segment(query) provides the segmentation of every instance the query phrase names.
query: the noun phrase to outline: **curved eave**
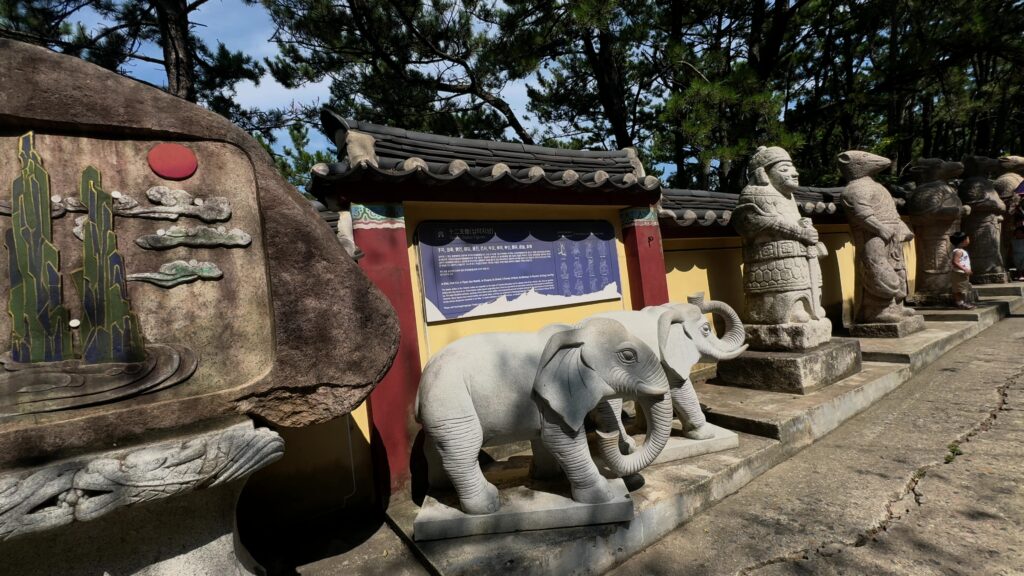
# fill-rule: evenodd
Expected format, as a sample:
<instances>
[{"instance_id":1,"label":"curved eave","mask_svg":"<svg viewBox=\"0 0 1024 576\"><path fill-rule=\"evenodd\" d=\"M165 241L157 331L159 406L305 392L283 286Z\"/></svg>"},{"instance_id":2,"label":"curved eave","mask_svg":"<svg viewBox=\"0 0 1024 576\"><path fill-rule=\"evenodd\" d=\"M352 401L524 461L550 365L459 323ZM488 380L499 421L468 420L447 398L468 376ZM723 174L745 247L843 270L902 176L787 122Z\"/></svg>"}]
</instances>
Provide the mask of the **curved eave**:
<instances>
[{"instance_id":1,"label":"curved eave","mask_svg":"<svg viewBox=\"0 0 1024 576\"><path fill-rule=\"evenodd\" d=\"M636 180L621 176L612 176L600 182L588 179L585 174L569 182L549 173L518 176L511 172L492 174L474 170L466 170L456 174L431 172L418 167L406 170L383 169L367 164L352 166L343 163L330 166L328 173L314 176L312 193L319 198L334 196L352 202L395 202L408 201L557 204L624 205L650 205L657 202L661 194L661 186L655 177Z\"/></svg>"}]
</instances>

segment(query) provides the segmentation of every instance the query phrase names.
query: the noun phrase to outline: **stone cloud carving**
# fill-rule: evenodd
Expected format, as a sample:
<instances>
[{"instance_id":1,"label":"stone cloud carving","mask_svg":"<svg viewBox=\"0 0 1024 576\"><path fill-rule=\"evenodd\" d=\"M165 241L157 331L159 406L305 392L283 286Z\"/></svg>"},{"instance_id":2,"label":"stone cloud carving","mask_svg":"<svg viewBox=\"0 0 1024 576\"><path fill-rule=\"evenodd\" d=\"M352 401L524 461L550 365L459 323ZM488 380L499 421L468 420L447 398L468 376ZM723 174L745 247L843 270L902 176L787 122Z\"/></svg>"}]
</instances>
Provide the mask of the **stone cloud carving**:
<instances>
[{"instance_id":1,"label":"stone cloud carving","mask_svg":"<svg viewBox=\"0 0 1024 576\"><path fill-rule=\"evenodd\" d=\"M748 342L753 349L778 350L806 349L828 342L831 336L831 323L821 305L822 276L819 261L827 252L809 218L802 218L793 195L799 185L798 174L788 153L780 147L760 147L751 159L749 182L741 193L731 221L743 239L745 311L744 316Z\"/></svg>"},{"instance_id":2,"label":"stone cloud carving","mask_svg":"<svg viewBox=\"0 0 1024 576\"><path fill-rule=\"evenodd\" d=\"M389 367L398 345L398 328L393 309L342 248L308 202L279 176L272 160L255 140L219 115L79 59L0 38L0 173L0 232L6 236L7 257L0 259L0 302L7 303L9 314L0 314L0 351L7 351L0 374L0 471L31 466L71 453L77 454L143 441L151 434L167 435L227 417L250 415L280 426L303 426L343 416L364 400ZM169 150L190 161L187 171L171 171L154 150ZM167 220L179 223L160 234L160 225Z\"/></svg>"},{"instance_id":3,"label":"stone cloud carving","mask_svg":"<svg viewBox=\"0 0 1024 576\"><path fill-rule=\"evenodd\" d=\"M606 318L590 318L575 326L553 324L536 333L492 333L465 337L444 348L425 366L417 400L417 417L425 430L429 477L432 487L453 485L465 514L486 514L499 510L498 489L483 477L477 458L480 447L529 439L533 448L533 473L535 477L553 476L561 469L571 484L573 500L586 503L608 502L614 495L590 455L583 419L604 400L634 395L649 422L648 436L636 453L611 459L608 464L620 475L632 474L652 463L667 443L671 428L672 406L668 380L658 354L637 335L630 332L619 322ZM599 431L603 441L618 455L619 429L605 417L606 428ZM666 339L671 322L666 321L660 335ZM668 316L684 320L683 315L671 311Z\"/></svg>"},{"instance_id":4,"label":"stone cloud carving","mask_svg":"<svg viewBox=\"0 0 1024 576\"><path fill-rule=\"evenodd\" d=\"M848 182L840 198L850 225L856 252L858 306L854 321L859 324L896 324L915 315L914 311L904 306L908 290L907 275L903 252L903 244L915 238L898 214L894 200L886 188L872 178L890 166L891 160L867 152L859 151L847 151L838 156L841 172Z\"/></svg>"},{"instance_id":5,"label":"stone cloud carving","mask_svg":"<svg viewBox=\"0 0 1024 576\"><path fill-rule=\"evenodd\" d=\"M172 441L148 445L137 449L78 458L36 469L0 475L0 541L26 534L54 528L78 521L92 520L119 508L231 482L275 461L283 455L284 443L278 434L265 428L253 429L251 424L240 424L218 432L193 437L186 441Z\"/></svg>"}]
</instances>

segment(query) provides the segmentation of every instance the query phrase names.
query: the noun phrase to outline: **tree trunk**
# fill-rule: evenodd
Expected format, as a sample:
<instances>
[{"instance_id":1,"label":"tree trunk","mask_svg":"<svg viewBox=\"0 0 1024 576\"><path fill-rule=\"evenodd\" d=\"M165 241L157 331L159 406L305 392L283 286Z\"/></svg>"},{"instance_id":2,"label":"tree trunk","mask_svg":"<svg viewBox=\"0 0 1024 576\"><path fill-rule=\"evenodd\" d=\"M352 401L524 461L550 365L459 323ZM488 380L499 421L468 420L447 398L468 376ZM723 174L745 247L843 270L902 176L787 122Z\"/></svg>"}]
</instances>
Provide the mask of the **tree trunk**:
<instances>
[{"instance_id":1,"label":"tree trunk","mask_svg":"<svg viewBox=\"0 0 1024 576\"><path fill-rule=\"evenodd\" d=\"M598 46L594 45L594 39L590 30L585 30L582 35L585 54L598 88L598 97L610 125L618 148L622 149L635 146L629 130L627 107L625 101L625 81L623 77L621 63L617 61L615 53L615 44L617 40L611 32L604 30L597 31Z\"/></svg>"},{"instance_id":2,"label":"tree trunk","mask_svg":"<svg viewBox=\"0 0 1024 576\"><path fill-rule=\"evenodd\" d=\"M195 76L194 61L189 34L188 8L185 0L152 0L152 4L156 12L160 33L159 41L163 50L167 82L167 92L196 103Z\"/></svg>"}]
</instances>

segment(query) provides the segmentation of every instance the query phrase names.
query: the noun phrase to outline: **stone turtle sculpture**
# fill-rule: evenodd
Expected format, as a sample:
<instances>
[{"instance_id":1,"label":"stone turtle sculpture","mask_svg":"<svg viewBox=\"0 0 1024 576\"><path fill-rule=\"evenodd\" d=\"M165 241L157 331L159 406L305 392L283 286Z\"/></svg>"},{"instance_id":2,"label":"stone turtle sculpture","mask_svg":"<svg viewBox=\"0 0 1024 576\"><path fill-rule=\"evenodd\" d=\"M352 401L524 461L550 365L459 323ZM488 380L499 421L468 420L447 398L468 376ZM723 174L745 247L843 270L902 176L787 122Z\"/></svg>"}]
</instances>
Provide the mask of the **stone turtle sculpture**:
<instances>
[{"instance_id":1,"label":"stone turtle sculpture","mask_svg":"<svg viewBox=\"0 0 1024 576\"><path fill-rule=\"evenodd\" d=\"M498 489L485 479L477 460L480 447L529 440L533 449L533 477L552 477L560 467L570 481L573 500L585 503L608 502L613 495L590 455L583 419L604 400L634 395L649 424L649 434L639 451L624 457L619 450L619 434L613 419L602 418L606 425L599 430L600 442L610 468L619 475L633 474L652 463L664 447L670 434L672 411L669 383L658 354L616 320L592 317L575 326L553 324L535 333L490 333L464 337L441 350L423 369L415 412L425 431L429 480L433 488L453 484L465 514L488 514L499 510ZM659 342L665 342L672 319L683 317L671 312L659 331Z\"/></svg>"}]
</instances>

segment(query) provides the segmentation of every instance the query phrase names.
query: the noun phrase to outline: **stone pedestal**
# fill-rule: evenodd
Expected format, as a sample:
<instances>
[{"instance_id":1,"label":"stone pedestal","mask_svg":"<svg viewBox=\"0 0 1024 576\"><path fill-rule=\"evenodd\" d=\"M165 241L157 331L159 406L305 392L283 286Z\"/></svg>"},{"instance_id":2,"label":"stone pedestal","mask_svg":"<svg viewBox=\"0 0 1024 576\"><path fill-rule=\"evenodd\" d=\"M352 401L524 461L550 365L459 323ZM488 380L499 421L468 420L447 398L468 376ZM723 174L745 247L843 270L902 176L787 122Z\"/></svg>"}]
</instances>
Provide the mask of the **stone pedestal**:
<instances>
[{"instance_id":1,"label":"stone pedestal","mask_svg":"<svg viewBox=\"0 0 1024 576\"><path fill-rule=\"evenodd\" d=\"M239 424L122 449L76 457L38 468L0 474L0 556L3 560L2 572L24 576L60 574L65 576L107 574L149 576L168 576L180 574L246 576L262 572L238 541L235 532L235 504L247 476L283 455L283 442L278 434L266 429L254 429L251 420Z\"/></svg>"},{"instance_id":2,"label":"stone pedestal","mask_svg":"<svg viewBox=\"0 0 1024 576\"><path fill-rule=\"evenodd\" d=\"M175 576L179 575L246 576L264 573L237 540L235 533L235 504L245 480L240 480L226 485L136 507L123 508L93 522L75 523L62 529L29 535L0 545L4 568L0 572L22 576L94 576L108 574L122 576Z\"/></svg>"},{"instance_id":3,"label":"stone pedestal","mask_svg":"<svg viewBox=\"0 0 1024 576\"><path fill-rule=\"evenodd\" d=\"M854 324L849 327L851 336L861 338L901 338L910 334L923 330L925 327L925 320L920 316L915 315L906 318L897 323L872 323Z\"/></svg>"},{"instance_id":4,"label":"stone pedestal","mask_svg":"<svg viewBox=\"0 0 1024 576\"><path fill-rule=\"evenodd\" d=\"M735 448L739 447L739 438L736 432L711 424L707 424L714 430L714 436L708 439L696 440L685 437L679 428L675 427L665 447L655 460L652 465L668 463ZM642 436L633 437L638 443L642 440Z\"/></svg>"},{"instance_id":5,"label":"stone pedestal","mask_svg":"<svg viewBox=\"0 0 1024 576\"><path fill-rule=\"evenodd\" d=\"M755 324L745 323L746 342L752 350L804 350L816 347L829 342L831 335L831 322L827 317L802 323L768 324Z\"/></svg>"},{"instance_id":6,"label":"stone pedestal","mask_svg":"<svg viewBox=\"0 0 1024 576\"><path fill-rule=\"evenodd\" d=\"M861 368L861 355L859 343L854 339L833 338L829 343L812 349L796 352L762 351L748 351L733 360L720 361L718 365L718 383L734 386L800 394L807 394L858 372Z\"/></svg>"},{"instance_id":7,"label":"stone pedestal","mask_svg":"<svg viewBox=\"0 0 1024 576\"><path fill-rule=\"evenodd\" d=\"M1009 279L1007 273L1003 272L997 272L993 273L981 274L971 276L970 280L972 284L999 284L1008 283Z\"/></svg>"},{"instance_id":8,"label":"stone pedestal","mask_svg":"<svg viewBox=\"0 0 1024 576\"><path fill-rule=\"evenodd\" d=\"M433 492L427 496L413 523L413 536L416 541L434 540L467 536L558 528L630 521L634 516L634 504L623 479L612 479L608 481L615 496L608 502L596 504L579 503L571 499L567 482L554 482L550 484L533 482L528 486L514 486L501 489L500 494L501 507L496 513L470 516L460 511L458 499L454 492Z\"/></svg>"}]
</instances>

